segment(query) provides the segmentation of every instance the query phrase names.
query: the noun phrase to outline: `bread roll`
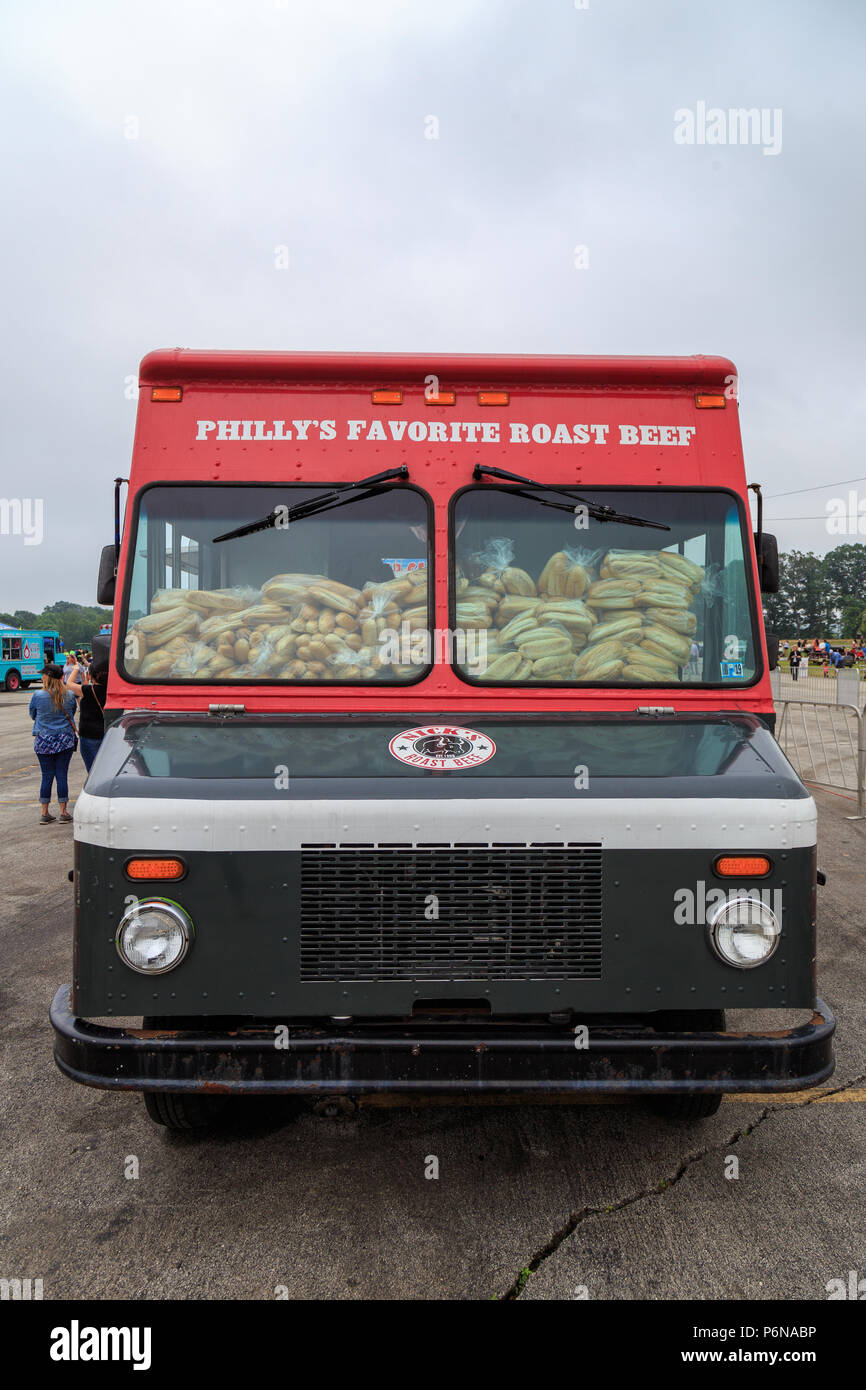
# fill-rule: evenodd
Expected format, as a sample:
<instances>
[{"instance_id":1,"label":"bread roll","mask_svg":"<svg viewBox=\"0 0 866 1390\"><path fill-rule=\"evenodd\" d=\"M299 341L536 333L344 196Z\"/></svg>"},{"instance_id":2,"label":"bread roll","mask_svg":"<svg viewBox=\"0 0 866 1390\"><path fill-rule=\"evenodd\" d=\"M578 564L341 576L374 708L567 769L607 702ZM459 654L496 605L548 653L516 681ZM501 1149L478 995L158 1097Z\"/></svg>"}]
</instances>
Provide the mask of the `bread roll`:
<instances>
[{"instance_id":1,"label":"bread roll","mask_svg":"<svg viewBox=\"0 0 866 1390\"><path fill-rule=\"evenodd\" d=\"M533 631L520 632L513 640L524 659L534 661L543 658L573 651L571 641L567 633L556 627L549 626L545 627L535 627Z\"/></svg>"},{"instance_id":2,"label":"bread roll","mask_svg":"<svg viewBox=\"0 0 866 1390\"><path fill-rule=\"evenodd\" d=\"M151 679L168 674L177 659L176 654L161 649L147 654L143 659L140 666L139 673L143 678Z\"/></svg>"},{"instance_id":3,"label":"bread roll","mask_svg":"<svg viewBox=\"0 0 866 1390\"><path fill-rule=\"evenodd\" d=\"M537 617L540 622L558 624L566 628L569 632L587 634L591 631L597 621L594 613L579 599L560 599L540 603L537 612Z\"/></svg>"},{"instance_id":4,"label":"bread roll","mask_svg":"<svg viewBox=\"0 0 866 1390\"><path fill-rule=\"evenodd\" d=\"M308 598L337 611L356 617L360 610L360 595L355 599L344 593L337 592L335 589L321 585L312 585L308 590Z\"/></svg>"},{"instance_id":5,"label":"bread roll","mask_svg":"<svg viewBox=\"0 0 866 1390\"><path fill-rule=\"evenodd\" d=\"M458 628L471 629L488 629L491 624L491 617L490 610L487 605L476 600L467 600L459 599L456 605L456 620Z\"/></svg>"},{"instance_id":6,"label":"bread roll","mask_svg":"<svg viewBox=\"0 0 866 1390\"><path fill-rule=\"evenodd\" d=\"M592 581L592 576L590 570L580 562L569 557L563 581L565 596L570 599L579 599L584 596Z\"/></svg>"},{"instance_id":7,"label":"bread roll","mask_svg":"<svg viewBox=\"0 0 866 1390\"><path fill-rule=\"evenodd\" d=\"M271 623L277 621L287 621L291 615L287 608L271 602L266 602L242 610L237 616L238 621L250 626ZM318 617L317 610L314 616Z\"/></svg>"},{"instance_id":8,"label":"bread roll","mask_svg":"<svg viewBox=\"0 0 866 1390\"><path fill-rule=\"evenodd\" d=\"M649 643L651 651L654 647L660 649L660 654L681 665L687 662L689 658L691 646L689 638L674 631L660 624L653 624L643 629L641 646L646 647Z\"/></svg>"},{"instance_id":9,"label":"bread roll","mask_svg":"<svg viewBox=\"0 0 866 1390\"><path fill-rule=\"evenodd\" d=\"M483 673L484 680L511 680L523 664L523 660L518 652L513 652L496 656L494 660L490 661Z\"/></svg>"},{"instance_id":10,"label":"bread roll","mask_svg":"<svg viewBox=\"0 0 866 1390\"><path fill-rule=\"evenodd\" d=\"M597 581L591 585L586 594L586 603L597 610L631 608L635 606L637 596L641 591L641 583L635 580L623 579L607 579Z\"/></svg>"},{"instance_id":11,"label":"bread roll","mask_svg":"<svg viewBox=\"0 0 866 1390\"><path fill-rule=\"evenodd\" d=\"M601 669L607 667L609 663L624 660L625 648L620 639L612 638L598 643L588 645L576 659L573 670L577 679L588 679L595 678Z\"/></svg>"},{"instance_id":12,"label":"bread roll","mask_svg":"<svg viewBox=\"0 0 866 1390\"><path fill-rule=\"evenodd\" d=\"M657 556L663 571L671 577L684 581L695 587L699 586L705 576L705 569L676 552L666 551L660 551Z\"/></svg>"},{"instance_id":13,"label":"bread roll","mask_svg":"<svg viewBox=\"0 0 866 1390\"><path fill-rule=\"evenodd\" d=\"M509 566L502 571L501 580L506 593L527 596L535 596L537 592L535 583L525 570L515 567Z\"/></svg>"},{"instance_id":14,"label":"bread roll","mask_svg":"<svg viewBox=\"0 0 866 1390\"><path fill-rule=\"evenodd\" d=\"M532 665L532 677L545 680L570 675L573 667L573 653L569 650L563 653L534 659Z\"/></svg>"},{"instance_id":15,"label":"bread roll","mask_svg":"<svg viewBox=\"0 0 866 1390\"><path fill-rule=\"evenodd\" d=\"M247 599L242 595L232 595L221 592L202 590L189 590L186 599L187 606L208 617L216 613L226 613L243 609L247 604Z\"/></svg>"},{"instance_id":16,"label":"bread roll","mask_svg":"<svg viewBox=\"0 0 866 1390\"><path fill-rule=\"evenodd\" d=\"M151 615L166 612L174 608L187 606L188 590L166 589L155 590L151 600L150 605Z\"/></svg>"},{"instance_id":17,"label":"bread roll","mask_svg":"<svg viewBox=\"0 0 866 1390\"><path fill-rule=\"evenodd\" d=\"M539 625L534 611L520 613L510 620L501 630L499 634L499 641L504 644L513 642L519 634L536 631Z\"/></svg>"},{"instance_id":18,"label":"bread roll","mask_svg":"<svg viewBox=\"0 0 866 1390\"><path fill-rule=\"evenodd\" d=\"M537 597L514 595L507 595L501 599L496 610L496 620L502 628L514 618L523 613L533 613L539 608L539 601Z\"/></svg>"},{"instance_id":19,"label":"bread roll","mask_svg":"<svg viewBox=\"0 0 866 1390\"><path fill-rule=\"evenodd\" d=\"M621 658L613 658L595 663L586 674L582 668L579 674L576 668L577 662L572 673L574 678L584 680L591 679L597 682L614 680L622 674L624 663Z\"/></svg>"},{"instance_id":20,"label":"bread roll","mask_svg":"<svg viewBox=\"0 0 866 1390\"><path fill-rule=\"evenodd\" d=\"M593 628L588 638L590 644L616 637L622 637L626 634L637 634L642 626L642 618L640 613L633 610L618 613L614 610L613 615L606 618Z\"/></svg>"},{"instance_id":21,"label":"bread roll","mask_svg":"<svg viewBox=\"0 0 866 1390\"><path fill-rule=\"evenodd\" d=\"M659 608L648 607L644 609L644 617L649 624L661 624L675 631L688 636L694 635L697 625L696 615L689 609Z\"/></svg>"},{"instance_id":22,"label":"bread roll","mask_svg":"<svg viewBox=\"0 0 866 1390\"><path fill-rule=\"evenodd\" d=\"M675 667L667 666L661 662L653 662L651 657L647 655L645 660L640 661L636 659L626 664L623 670L623 679L651 683L669 683L679 680L678 673Z\"/></svg>"},{"instance_id":23,"label":"bread roll","mask_svg":"<svg viewBox=\"0 0 866 1390\"><path fill-rule=\"evenodd\" d=\"M538 592L553 597L567 597L565 583L565 578L568 567L568 557L563 550L552 555L544 567L538 581Z\"/></svg>"},{"instance_id":24,"label":"bread roll","mask_svg":"<svg viewBox=\"0 0 866 1390\"><path fill-rule=\"evenodd\" d=\"M326 576L300 573L292 573L275 576L262 585L261 590L264 599L271 602L288 603L305 596L310 585L326 581Z\"/></svg>"},{"instance_id":25,"label":"bread roll","mask_svg":"<svg viewBox=\"0 0 866 1390\"><path fill-rule=\"evenodd\" d=\"M636 605L644 607L668 607L682 609L687 609L692 601L693 595L691 590L686 586L672 580L657 580L649 582L641 588L636 600Z\"/></svg>"},{"instance_id":26,"label":"bread roll","mask_svg":"<svg viewBox=\"0 0 866 1390\"><path fill-rule=\"evenodd\" d=\"M371 581L365 585L361 592L360 601L362 606L370 601L370 595L375 592L387 592L392 600L399 602L413 592L413 586L410 580L404 578L385 581Z\"/></svg>"},{"instance_id":27,"label":"bread roll","mask_svg":"<svg viewBox=\"0 0 866 1390\"><path fill-rule=\"evenodd\" d=\"M657 553L621 550L612 550L607 553L601 567L600 573L603 578L615 578L650 579L663 576Z\"/></svg>"}]
</instances>

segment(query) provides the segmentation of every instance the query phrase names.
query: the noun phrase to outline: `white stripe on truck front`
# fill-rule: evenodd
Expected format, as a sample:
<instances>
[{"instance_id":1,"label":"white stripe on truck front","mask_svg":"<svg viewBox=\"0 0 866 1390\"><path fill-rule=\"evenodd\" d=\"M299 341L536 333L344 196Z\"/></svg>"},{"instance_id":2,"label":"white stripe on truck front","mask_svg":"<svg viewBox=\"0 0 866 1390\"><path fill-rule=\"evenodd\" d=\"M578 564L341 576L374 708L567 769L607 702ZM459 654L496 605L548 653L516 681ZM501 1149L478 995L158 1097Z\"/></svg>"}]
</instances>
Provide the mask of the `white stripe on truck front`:
<instances>
[{"instance_id":1,"label":"white stripe on truck front","mask_svg":"<svg viewBox=\"0 0 866 1390\"><path fill-rule=\"evenodd\" d=\"M307 801L105 798L82 792L74 808L75 838L80 842L122 851L295 851L310 845L393 844L596 843L612 849L790 849L814 846L817 839L817 812L812 797L790 800L702 799L598 799L581 803L577 791L573 801L564 799Z\"/></svg>"}]
</instances>

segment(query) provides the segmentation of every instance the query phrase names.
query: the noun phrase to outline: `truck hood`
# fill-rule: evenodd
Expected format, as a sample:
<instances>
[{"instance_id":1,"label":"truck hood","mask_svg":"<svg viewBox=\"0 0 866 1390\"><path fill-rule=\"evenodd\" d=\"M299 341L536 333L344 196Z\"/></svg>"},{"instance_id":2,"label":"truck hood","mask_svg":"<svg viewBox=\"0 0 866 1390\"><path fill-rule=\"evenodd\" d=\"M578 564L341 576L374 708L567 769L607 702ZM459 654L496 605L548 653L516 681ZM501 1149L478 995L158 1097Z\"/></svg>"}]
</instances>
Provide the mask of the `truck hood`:
<instances>
[{"instance_id":1,"label":"truck hood","mask_svg":"<svg viewBox=\"0 0 866 1390\"><path fill-rule=\"evenodd\" d=\"M408 843L565 843L588 840L617 847L801 847L816 843L815 804L764 724L754 716L729 713L670 715L457 716L435 712L413 724L382 716L222 716L140 713L130 713L110 727L74 813L77 839L119 849L296 850L306 845ZM460 757L468 744L480 753Z\"/></svg>"}]
</instances>

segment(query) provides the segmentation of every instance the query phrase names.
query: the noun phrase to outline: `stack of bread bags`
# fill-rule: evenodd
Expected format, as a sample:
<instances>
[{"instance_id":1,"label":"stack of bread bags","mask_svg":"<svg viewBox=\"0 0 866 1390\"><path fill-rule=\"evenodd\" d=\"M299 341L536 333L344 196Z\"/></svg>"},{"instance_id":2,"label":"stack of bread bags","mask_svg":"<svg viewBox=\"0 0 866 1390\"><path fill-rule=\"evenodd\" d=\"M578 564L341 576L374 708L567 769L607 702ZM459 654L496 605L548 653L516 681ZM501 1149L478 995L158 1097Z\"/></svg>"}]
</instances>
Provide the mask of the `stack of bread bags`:
<instances>
[{"instance_id":1,"label":"stack of bread bags","mask_svg":"<svg viewBox=\"0 0 866 1390\"><path fill-rule=\"evenodd\" d=\"M560 551L549 558L536 583L524 569L510 566L499 572L485 571L476 580L459 579L456 612L457 626L486 628L488 664L482 679L498 681L611 681L667 682L679 680L679 670L688 660L697 620L692 607L705 573L701 567L674 552L610 551L605 555L598 571L581 552Z\"/></svg>"},{"instance_id":2,"label":"stack of bread bags","mask_svg":"<svg viewBox=\"0 0 866 1390\"><path fill-rule=\"evenodd\" d=\"M160 590L153 596L150 613L131 626L125 644L127 672L147 678L219 680L285 679L290 680L372 680L417 674L417 668L393 666L379 655L381 632L408 620L411 630L427 627L426 570L418 570L405 578L379 584L371 581L361 590L324 576L298 573L273 576L260 590Z\"/></svg>"}]
</instances>

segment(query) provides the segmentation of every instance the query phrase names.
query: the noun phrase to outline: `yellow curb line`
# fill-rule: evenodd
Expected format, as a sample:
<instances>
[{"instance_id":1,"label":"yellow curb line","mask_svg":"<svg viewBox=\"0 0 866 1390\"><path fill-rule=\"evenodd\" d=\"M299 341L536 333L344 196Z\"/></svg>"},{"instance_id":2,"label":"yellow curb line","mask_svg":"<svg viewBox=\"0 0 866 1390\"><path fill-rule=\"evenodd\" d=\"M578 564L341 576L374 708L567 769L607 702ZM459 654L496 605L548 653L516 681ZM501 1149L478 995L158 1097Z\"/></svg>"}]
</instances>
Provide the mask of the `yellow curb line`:
<instances>
[{"instance_id":1,"label":"yellow curb line","mask_svg":"<svg viewBox=\"0 0 866 1390\"><path fill-rule=\"evenodd\" d=\"M848 1102L863 1103L866 1099L866 1087L835 1091L830 1088L814 1088L809 1090L767 1094L749 1093L732 1093L724 1096L725 1101L737 1101L747 1103L801 1104L806 1102L821 1103L835 1103Z\"/></svg>"},{"instance_id":2,"label":"yellow curb line","mask_svg":"<svg viewBox=\"0 0 866 1390\"><path fill-rule=\"evenodd\" d=\"M358 1108L439 1108L543 1106L623 1106L647 1100L647 1096L597 1095L589 1093L582 1096L569 1094L538 1095L480 1094L476 1096L396 1095L372 1093L358 1098ZM854 1088L833 1093L830 1088L815 1088L810 1090L781 1093L733 1093L722 1096L724 1101L778 1106L803 1104L808 1101L816 1103L866 1102L866 1088Z\"/></svg>"}]
</instances>

